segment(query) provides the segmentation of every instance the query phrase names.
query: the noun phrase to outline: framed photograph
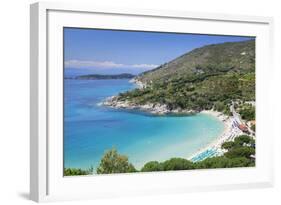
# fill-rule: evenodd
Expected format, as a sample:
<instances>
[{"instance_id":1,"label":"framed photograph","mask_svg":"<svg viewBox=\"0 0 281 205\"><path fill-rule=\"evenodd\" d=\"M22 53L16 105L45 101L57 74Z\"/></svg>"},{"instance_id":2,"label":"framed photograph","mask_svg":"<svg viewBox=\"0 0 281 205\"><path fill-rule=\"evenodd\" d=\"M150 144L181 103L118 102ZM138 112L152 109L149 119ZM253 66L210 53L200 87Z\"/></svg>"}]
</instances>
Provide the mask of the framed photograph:
<instances>
[{"instance_id":1,"label":"framed photograph","mask_svg":"<svg viewBox=\"0 0 281 205\"><path fill-rule=\"evenodd\" d=\"M270 88L270 77L272 69L272 19L268 17L258 17L186 12L180 11L164 11L112 8L98 8L93 5L50 3L36 3L31 6L31 147L30 153L31 167L30 198L35 201L64 200L165 193L259 187L272 187L273 179L271 114L267 108L271 106L268 92Z\"/></svg>"}]
</instances>

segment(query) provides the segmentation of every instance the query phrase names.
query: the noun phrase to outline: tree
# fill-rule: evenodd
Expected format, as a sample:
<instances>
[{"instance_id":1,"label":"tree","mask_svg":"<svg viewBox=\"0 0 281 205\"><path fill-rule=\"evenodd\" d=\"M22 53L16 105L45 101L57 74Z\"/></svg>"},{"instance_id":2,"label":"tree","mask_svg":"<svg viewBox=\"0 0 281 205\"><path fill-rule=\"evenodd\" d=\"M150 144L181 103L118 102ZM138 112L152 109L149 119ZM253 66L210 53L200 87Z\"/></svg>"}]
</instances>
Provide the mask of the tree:
<instances>
[{"instance_id":1,"label":"tree","mask_svg":"<svg viewBox=\"0 0 281 205\"><path fill-rule=\"evenodd\" d=\"M231 161L227 158L223 156L219 156L221 157L216 157L208 158L202 161L195 163L195 168L198 169L216 168L226 168L231 167L230 162Z\"/></svg>"},{"instance_id":2,"label":"tree","mask_svg":"<svg viewBox=\"0 0 281 205\"><path fill-rule=\"evenodd\" d=\"M232 141L226 141L228 142L224 142L221 147L224 149L228 150L234 147L235 145L236 144Z\"/></svg>"},{"instance_id":3,"label":"tree","mask_svg":"<svg viewBox=\"0 0 281 205\"><path fill-rule=\"evenodd\" d=\"M141 170L143 172L158 171L163 171L163 165L157 161L149 161L151 162L147 162L143 167Z\"/></svg>"},{"instance_id":4,"label":"tree","mask_svg":"<svg viewBox=\"0 0 281 205\"><path fill-rule=\"evenodd\" d=\"M245 106L247 105L245 105L239 112L242 118L248 121L256 119L255 118L255 107L250 105Z\"/></svg>"},{"instance_id":5,"label":"tree","mask_svg":"<svg viewBox=\"0 0 281 205\"><path fill-rule=\"evenodd\" d=\"M104 155L100 162L99 166L97 169L97 174L104 174L117 173L121 173L136 172L136 170L132 164L130 162L129 164L128 158L127 156L118 154L117 150L113 148L113 149L107 151Z\"/></svg>"},{"instance_id":6,"label":"tree","mask_svg":"<svg viewBox=\"0 0 281 205\"><path fill-rule=\"evenodd\" d=\"M169 160L165 160L167 161L163 162L163 169L164 171L173 170L186 170L193 169L194 167L193 163L191 161L181 158L172 158Z\"/></svg>"},{"instance_id":7,"label":"tree","mask_svg":"<svg viewBox=\"0 0 281 205\"><path fill-rule=\"evenodd\" d=\"M251 147L241 146L242 147L238 147L230 150L226 153L224 155L228 158L235 158L240 157L251 158L250 156L255 154L255 149Z\"/></svg>"},{"instance_id":8,"label":"tree","mask_svg":"<svg viewBox=\"0 0 281 205\"><path fill-rule=\"evenodd\" d=\"M224 168L241 167L245 167L254 166L254 162L251 160L244 157L242 157L228 158L224 156L219 156L221 157L216 157L208 158L202 161L195 163L195 168L198 169L218 168Z\"/></svg>"},{"instance_id":9,"label":"tree","mask_svg":"<svg viewBox=\"0 0 281 205\"><path fill-rule=\"evenodd\" d=\"M256 127L254 123L251 127L251 128L255 133L255 129Z\"/></svg>"},{"instance_id":10,"label":"tree","mask_svg":"<svg viewBox=\"0 0 281 205\"><path fill-rule=\"evenodd\" d=\"M243 157L238 157L230 159L230 163L231 167L247 167L254 166L255 164L255 162L247 158Z\"/></svg>"},{"instance_id":11,"label":"tree","mask_svg":"<svg viewBox=\"0 0 281 205\"><path fill-rule=\"evenodd\" d=\"M255 143L255 140L251 137L247 135L242 135L237 137L236 137L234 141L229 141L222 144L222 148L225 149L229 151L229 150L233 149L246 145L253 147L254 147Z\"/></svg>"},{"instance_id":12,"label":"tree","mask_svg":"<svg viewBox=\"0 0 281 205\"><path fill-rule=\"evenodd\" d=\"M218 102L215 102L214 107L214 109L220 112L223 112L221 111L225 110L226 107L224 103L220 101L216 101Z\"/></svg>"},{"instance_id":13,"label":"tree","mask_svg":"<svg viewBox=\"0 0 281 205\"><path fill-rule=\"evenodd\" d=\"M237 136L239 137L235 138L234 142L236 145L240 145L241 146L245 144L253 144L254 142L253 138L249 137L251 136L244 135L240 135L242 136Z\"/></svg>"},{"instance_id":14,"label":"tree","mask_svg":"<svg viewBox=\"0 0 281 205\"><path fill-rule=\"evenodd\" d=\"M83 175L87 175L92 174L93 169L92 171L92 169L86 170L75 168L64 168L64 176L74 176Z\"/></svg>"}]
</instances>

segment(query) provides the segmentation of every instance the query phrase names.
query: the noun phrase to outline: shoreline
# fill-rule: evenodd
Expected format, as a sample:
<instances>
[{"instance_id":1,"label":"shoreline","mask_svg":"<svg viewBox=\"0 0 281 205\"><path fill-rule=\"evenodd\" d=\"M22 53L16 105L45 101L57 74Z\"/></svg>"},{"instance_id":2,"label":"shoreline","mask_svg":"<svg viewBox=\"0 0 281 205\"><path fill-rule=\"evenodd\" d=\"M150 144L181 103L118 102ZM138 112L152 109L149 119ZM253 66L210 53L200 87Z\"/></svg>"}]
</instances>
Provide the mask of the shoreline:
<instances>
[{"instance_id":1,"label":"shoreline","mask_svg":"<svg viewBox=\"0 0 281 205\"><path fill-rule=\"evenodd\" d=\"M221 149L221 145L225 142L229 141L233 141L236 137L243 134L243 133L239 128L234 125L234 117L232 116L227 116L220 112L212 110L204 110L199 113L207 114L217 118L219 120L224 124L224 129L220 135L214 140L207 145L197 151L193 154L187 157L187 159L192 161L195 162L203 160L210 157L217 156L221 156L226 150ZM204 153L209 151L214 155L210 156L204 156Z\"/></svg>"},{"instance_id":2,"label":"shoreline","mask_svg":"<svg viewBox=\"0 0 281 205\"><path fill-rule=\"evenodd\" d=\"M166 104L161 104L157 103L155 104L151 103L140 105L127 101L129 100L120 101L117 96L112 96L105 99L105 101L101 102L100 105L107 106L117 109L140 110L152 114L161 116L162 115L177 115L181 116L185 115L187 116L194 115L200 113L210 115L216 118L224 124L224 128L221 134L215 138L212 142L201 148L192 154L185 158L194 162L203 160L210 157L219 156L223 155L227 151L221 148L223 143L228 141L232 141L238 136L244 133L234 124L235 118L232 116L227 116L220 112L212 110L206 110L200 111L177 109L169 109ZM147 86L136 78L132 78L129 82L135 83L141 90Z\"/></svg>"},{"instance_id":3,"label":"shoreline","mask_svg":"<svg viewBox=\"0 0 281 205\"><path fill-rule=\"evenodd\" d=\"M194 162L203 160L210 157L220 156L227 151L223 149L222 150L221 145L225 142L232 141L238 136L244 133L234 124L235 118L232 116L227 116L220 112L212 110L204 110L199 112L192 110L181 110L177 109L173 110L169 110L166 105L154 104L151 103L143 105L136 105L131 103L127 101L118 101L115 95L107 99L101 104L109 107L117 109L138 110L150 113L151 114L160 116L167 115L189 116L198 114L200 113L210 115L216 118L224 124L224 128L221 134L215 138L215 139L205 146L199 149L192 154L185 158Z\"/></svg>"},{"instance_id":4,"label":"shoreline","mask_svg":"<svg viewBox=\"0 0 281 205\"><path fill-rule=\"evenodd\" d=\"M112 96L108 97L102 102L97 105L102 105L111 107L112 108L119 109L138 110L150 113L150 114L161 115L173 114L176 115L192 115L198 113L198 112L193 110L177 109L170 109L166 104L154 103L139 104L125 100L119 100L118 95L116 96ZM147 87L147 85L136 78L129 80L130 83L134 83L138 88L139 89L143 89Z\"/></svg>"},{"instance_id":5,"label":"shoreline","mask_svg":"<svg viewBox=\"0 0 281 205\"><path fill-rule=\"evenodd\" d=\"M118 109L137 110L138 110L150 113L150 114L161 115L166 115L170 114L179 115L192 115L198 113L198 112L193 110L175 109L169 109L167 105L158 103L149 103L141 105L127 101L129 100L121 101L118 99L118 96L113 96L106 98L104 101L98 104L99 105L107 106L113 108Z\"/></svg>"}]
</instances>

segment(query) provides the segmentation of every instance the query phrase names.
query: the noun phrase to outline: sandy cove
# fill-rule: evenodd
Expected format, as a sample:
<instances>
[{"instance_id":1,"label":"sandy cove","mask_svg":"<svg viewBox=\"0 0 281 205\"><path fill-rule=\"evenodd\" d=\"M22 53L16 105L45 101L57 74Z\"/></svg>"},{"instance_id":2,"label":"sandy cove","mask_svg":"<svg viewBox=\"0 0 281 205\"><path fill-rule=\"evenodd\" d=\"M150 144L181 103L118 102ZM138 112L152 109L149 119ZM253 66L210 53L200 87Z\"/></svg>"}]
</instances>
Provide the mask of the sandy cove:
<instances>
[{"instance_id":1,"label":"sandy cove","mask_svg":"<svg viewBox=\"0 0 281 205\"><path fill-rule=\"evenodd\" d=\"M232 141L238 136L244 134L237 126L234 122L235 118L232 116L227 116L220 112L212 110L205 110L200 112L201 113L211 115L219 119L224 125L224 129L220 136L219 135L216 139L206 146L197 151L191 155L186 158L190 160L198 156L208 150L215 150L216 153L215 156L219 156L223 154L226 150L221 149L221 145L225 142ZM106 99L102 104L113 108L122 109L140 110L143 111L158 115L174 114L177 115L190 115L198 113L198 112L191 110L176 109L172 110L168 109L166 105L156 104L149 103L144 105L139 105L132 103L128 101L119 101L117 97L113 96Z\"/></svg>"},{"instance_id":2,"label":"sandy cove","mask_svg":"<svg viewBox=\"0 0 281 205\"><path fill-rule=\"evenodd\" d=\"M229 141L233 141L236 137L244 133L237 127L236 123L234 123L235 119L233 116L227 116L220 112L212 110L204 110L199 113L207 114L211 115L219 119L224 125L224 129L220 136L219 136L212 142L206 146L200 149L190 156L187 157L187 159L191 160L195 157L199 156L208 150L215 150L217 156L221 156L226 150L221 149L221 145L225 142ZM149 103L144 105L140 105L127 101L120 101L117 96L113 96L106 99L101 105L112 107L112 108L123 109L139 110L147 112L158 115L174 114L179 115L193 115L199 112L192 110L176 109L170 110L166 105ZM134 83L141 89L147 86L135 78L129 82Z\"/></svg>"},{"instance_id":3,"label":"sandy cove","mask_svg":"<svg viewBox=\"0 0 281 205\"><path fill-rule=\"evenodd\" d=\"M199 113L207 114L211 115L219 119L224 125L224 129L221 135L212 142L205 147L199 150L194 154L187 158L191 159L195 157L208 150L216 150L217 154L219 155L223 154L225 150L221 149L222 144L227 141L233 141L235 137L243 134L243 132L235 125L234 121L234 117L224 115L223 113L212 110L204 110ZM138 105L128 101L119 101L117 96L113 96L106 99L102 104L103 105L108 106L113 108L122 109L139 110L147 112L158 115L174 114L183 115L190 115L198 113L198 112L191 110L176 109L172 110L168 109L166 105L156 104L149 103L144 105Z\"/></svg>"}]
</instances>

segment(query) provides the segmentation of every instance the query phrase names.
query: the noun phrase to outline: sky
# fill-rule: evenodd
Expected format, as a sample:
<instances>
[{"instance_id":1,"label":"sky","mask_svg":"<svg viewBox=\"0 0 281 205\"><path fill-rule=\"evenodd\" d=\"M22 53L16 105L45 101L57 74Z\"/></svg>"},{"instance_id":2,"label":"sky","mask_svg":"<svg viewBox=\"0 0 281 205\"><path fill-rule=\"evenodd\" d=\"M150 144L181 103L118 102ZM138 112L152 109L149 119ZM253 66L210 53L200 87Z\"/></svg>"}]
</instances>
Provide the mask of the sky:
<instances>
[{"instance_id":1,"label":"sky","mask_svg":"<svg viewBox=\"0 0 281 205\"><path fill-rule=\"evenodd\" d=\"M191 34L163 33L153 32L140 32L109 30L70 28L64 28L64 63L66 70L74 72L82 72L103 74L122 73L128 73L137 74L144 71L152 69L196 48L206 45L226 42L243 41L252 39L248 37L230 36L207 35Z\"/></svg>"}]
</instances>

